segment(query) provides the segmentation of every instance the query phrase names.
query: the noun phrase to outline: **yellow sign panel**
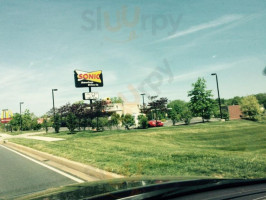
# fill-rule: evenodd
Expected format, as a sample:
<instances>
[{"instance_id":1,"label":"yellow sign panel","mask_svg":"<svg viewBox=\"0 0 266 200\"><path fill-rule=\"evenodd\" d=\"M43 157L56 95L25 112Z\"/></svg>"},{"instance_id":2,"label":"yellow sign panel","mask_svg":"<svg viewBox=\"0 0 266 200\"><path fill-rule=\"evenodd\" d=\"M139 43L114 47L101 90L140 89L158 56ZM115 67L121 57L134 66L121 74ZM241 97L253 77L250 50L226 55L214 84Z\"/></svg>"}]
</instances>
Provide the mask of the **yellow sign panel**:
<instances>
[{"instance_id":1,"label":"yellow sign panel","mask_svg":"<svg viewBox=\"0 0 266 200\"><path fill-rule=\"evenodd\" d=\"M85 72L81 73L79 73L77 74L77 78L80 80L87 80L98 83L102 83L102 81L100 77L100 76L102 72L103 71L97 71L93 72L83 73Z\"/></svg>"},{"instance_id":2,"label":"yellow sign panel","mask_svg":"<svg viewBox=\"0 0 266 200\"><path fill-rule=\"evenodd\" d=\"M103 75L101 70L91 72L87 72L79 70L75 70L74 72L75 86L78 87L102 87L103 85Z\"/></svg>"},{"instance_id":3,"label":"yellow sign panel","mask_svg":"<svg viewBox=\"0 0 266 200\"><path fill-rule=\"evenodd\" d=\"M10 110L2 110L1 115L1 123L7 123L12 119L13 115L12 111Z\"/></svg>"}]
</instances>

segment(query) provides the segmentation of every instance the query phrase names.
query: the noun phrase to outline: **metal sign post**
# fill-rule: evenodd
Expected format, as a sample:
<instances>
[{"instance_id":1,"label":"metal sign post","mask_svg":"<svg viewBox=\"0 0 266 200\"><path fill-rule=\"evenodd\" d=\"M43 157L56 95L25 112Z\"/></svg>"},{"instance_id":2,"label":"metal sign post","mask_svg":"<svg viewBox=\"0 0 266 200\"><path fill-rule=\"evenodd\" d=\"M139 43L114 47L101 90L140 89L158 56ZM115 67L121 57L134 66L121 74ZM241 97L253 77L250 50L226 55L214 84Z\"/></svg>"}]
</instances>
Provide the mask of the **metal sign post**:
<instances>
[{"instance_id":1,"label":"metal sign post","mask_svg":"<svg viewBox=\"0 0 266 200\"><path fill-rule=\"evenodd\" d=\"M93 110L92 99L90 99L91 112ZM89 87L89 91L91 94L91 87Z\"/></svg>"}]
</instances>

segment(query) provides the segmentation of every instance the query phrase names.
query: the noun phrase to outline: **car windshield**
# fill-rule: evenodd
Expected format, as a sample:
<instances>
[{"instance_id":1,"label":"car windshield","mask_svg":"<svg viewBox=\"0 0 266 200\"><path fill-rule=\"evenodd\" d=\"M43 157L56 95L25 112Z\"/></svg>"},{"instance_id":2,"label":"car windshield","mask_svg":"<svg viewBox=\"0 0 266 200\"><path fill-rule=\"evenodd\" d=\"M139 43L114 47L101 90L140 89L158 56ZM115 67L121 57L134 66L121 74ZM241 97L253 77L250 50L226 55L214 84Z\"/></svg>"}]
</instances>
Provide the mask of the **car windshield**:
<instances>
[{"instance_id":1,"label":"car windshield","mask_svg":"<svg viewBox=\"0 0 266 200\"><path fill-rule=\"evenodd\" d=\"M161 183L168 180L209 179L253 179L266 178L266 109L266 1L260 0L221 0L217 1L209 0L188 1L182 0L112 0L62 0L58 1L44 0L0 0L0 67L1 71L0 86L0 112L0 199L11 199L26 196L37 192L52 191L65 186L74 185L92 185L96 183L103 186L110 181L135 180L130 184L111 187L117 190L142 185ZM104 193L110 190L103 190L98 193Z\"/></svg>"}]
</instances>

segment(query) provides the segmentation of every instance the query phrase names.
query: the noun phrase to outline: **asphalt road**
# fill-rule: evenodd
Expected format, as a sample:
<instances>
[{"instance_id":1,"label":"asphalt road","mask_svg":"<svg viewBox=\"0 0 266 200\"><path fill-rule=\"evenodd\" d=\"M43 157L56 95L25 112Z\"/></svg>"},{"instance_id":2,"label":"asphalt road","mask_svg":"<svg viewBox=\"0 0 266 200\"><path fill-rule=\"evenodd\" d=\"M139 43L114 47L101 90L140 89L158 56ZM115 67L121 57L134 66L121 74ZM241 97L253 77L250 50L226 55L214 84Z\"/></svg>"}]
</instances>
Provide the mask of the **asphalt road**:
<instances>
[{"instance_id":1,"label":"asphalt road","mask_svg":"<svg viewBox=\"0 0 266 200\"><path fill-rule=\"evenodd\" d=\"M14 152L7 149L0 144L0 199L11 199L18 196L22 196L22 195L40 191L50 188L55 187L71 184L78 183L73 180L50 169L36 163Z\"/></svg>"}]
</instances>

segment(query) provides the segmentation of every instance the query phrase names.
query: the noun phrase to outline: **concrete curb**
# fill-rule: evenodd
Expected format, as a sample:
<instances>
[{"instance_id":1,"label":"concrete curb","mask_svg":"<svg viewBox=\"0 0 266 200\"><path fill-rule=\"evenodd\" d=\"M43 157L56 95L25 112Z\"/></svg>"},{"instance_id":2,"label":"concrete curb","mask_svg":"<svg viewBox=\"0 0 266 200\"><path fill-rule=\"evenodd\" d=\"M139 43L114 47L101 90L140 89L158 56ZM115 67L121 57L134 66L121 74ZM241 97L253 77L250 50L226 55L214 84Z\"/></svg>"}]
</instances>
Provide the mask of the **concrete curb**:
<instances>
[{"instance_id":1,"label":"concrete curb","mask_svg":"<svg viewBox=\"0 0 266 200\"><path fill-rule=\"evenodd\" d=\"M90 166L77 162L56 156L43 152L27 147L17 144L10 142L4 141L3 145L25 154L32 154L45 159L50 160L59 164L63 165L67 167L81 172L100 179L108 179L119 178L123 178L124 176L109 172Z\"/></svg>"}]
</instances>

